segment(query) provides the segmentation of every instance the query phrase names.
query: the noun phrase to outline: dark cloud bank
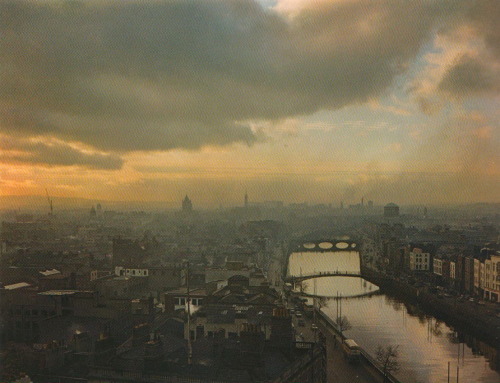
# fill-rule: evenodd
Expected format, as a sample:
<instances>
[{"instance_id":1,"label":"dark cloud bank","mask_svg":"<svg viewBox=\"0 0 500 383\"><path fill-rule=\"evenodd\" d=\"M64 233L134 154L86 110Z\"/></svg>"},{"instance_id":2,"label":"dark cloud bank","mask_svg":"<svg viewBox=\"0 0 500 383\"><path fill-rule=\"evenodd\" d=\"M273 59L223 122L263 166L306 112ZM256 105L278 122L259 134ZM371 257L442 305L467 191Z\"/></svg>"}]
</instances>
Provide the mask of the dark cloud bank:
<instances>
[{"instance_id":1,"label":"dark cloud bank","mask_svg":"<svg viewBox=\"0 0 500 383\"><path fill-rule=\"evenodd\" d=\"M288 19L249 0L231 1L13 1L5 0L0 3L0 130L4 134L18 139L35 136L87 144L99 151L118 153L140 150L196 149L205 145L223 145L235 142L252 144L259 138L245 122L251 120L274 120L362 102L387 90L396 76L404 72L423 46L435 32L450 30L464 22L470 23L493 49L498 49L498 36L494 21L499 8L497 2L446 0L412 2L405 0L381 1L363 0L323 5L314 9L305 9L293 18ZM73 146L67 158L58 157L57 164L80 164L106 168L120 167L121 161L114 155L77 153ZM482 87L469 74L481 65L463 61L450 71L441 86L446 92L454 92L461 81ZM20 149L33 152L24 159L51 163L52 152L63 147L21 145Z\"/></svg>"}]
</instances>

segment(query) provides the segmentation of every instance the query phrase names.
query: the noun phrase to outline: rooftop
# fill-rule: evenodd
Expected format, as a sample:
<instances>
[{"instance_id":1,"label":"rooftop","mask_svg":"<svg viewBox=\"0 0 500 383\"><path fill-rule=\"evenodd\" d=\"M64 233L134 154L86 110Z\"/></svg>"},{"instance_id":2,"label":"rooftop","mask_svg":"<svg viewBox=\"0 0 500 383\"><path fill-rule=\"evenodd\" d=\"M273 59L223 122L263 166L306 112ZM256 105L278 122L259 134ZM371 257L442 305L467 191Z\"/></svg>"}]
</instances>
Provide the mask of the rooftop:
<instances>
[{"instance_id":1,"label":"rooftop","mask_svg":"<svg viewBox=\"0 0 500 383\"><path fill-rule=\"evenodd\" d=\"M8 290L12 290L22 288L31 286L31 285L25 282L19 282L21 283L17 283L9 285L4 286L4 289Z\"/></svg>"},{"instance_id":2,"label":"rooftop","mask_svg":"<svg viewBox=\"0 0 500 383\"><path fill-rule=\"evenodd\" d=\"M56 274L60 274L60 271L56 269L52 269L50 270L40 271L39 273L43 275L44 276L48 276Z\"/></svg>"},{"instance_id":3,"label":"rooftop","mask_svg":"<svg viewBox=\"0 0 500 383\"><path fill-rule=\"evenodd\" d=\"M80 291L78 290L48 290L50 291L46 291L38 293L38 295L57 296L69 295L73 295Z\"/></svg>"},{"instance_id":4,"label":"rooftop","mask_svg":"<svg viewBox=\"0 0 500 383\"><path fill-rule=\"evenodd\" d=\"M166 292L165 293L169 295L187 295L187 287L181 287L179 288L174 290L170 290ZM190 295L193 296L206 296L208 295L206 290L202 288L191 288L190 291Z\"/></svg>"}]
</instances>

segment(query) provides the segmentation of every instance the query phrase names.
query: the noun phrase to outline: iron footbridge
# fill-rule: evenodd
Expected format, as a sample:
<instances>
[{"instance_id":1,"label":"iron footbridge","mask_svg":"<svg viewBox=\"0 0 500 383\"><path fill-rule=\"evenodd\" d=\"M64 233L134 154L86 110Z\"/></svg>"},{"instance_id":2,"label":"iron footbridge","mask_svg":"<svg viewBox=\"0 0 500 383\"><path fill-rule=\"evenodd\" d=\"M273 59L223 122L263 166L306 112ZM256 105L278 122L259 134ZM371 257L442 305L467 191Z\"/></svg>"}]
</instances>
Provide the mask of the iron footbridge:
<instances>
[{"instance_id":1,"label":"iron footbridge","mask_svg":"<svg viewBox=\"0 0 500 383\"><path fill-rule=\"evenodd\" d=\"M364 279L365 275L358 271L322 271L322 272L304 275L296 276L288 276L285 278L285 282L292 283L299 283L305 280L314 278L325 277L360 277Z\"/></svg>"}]
</instances>

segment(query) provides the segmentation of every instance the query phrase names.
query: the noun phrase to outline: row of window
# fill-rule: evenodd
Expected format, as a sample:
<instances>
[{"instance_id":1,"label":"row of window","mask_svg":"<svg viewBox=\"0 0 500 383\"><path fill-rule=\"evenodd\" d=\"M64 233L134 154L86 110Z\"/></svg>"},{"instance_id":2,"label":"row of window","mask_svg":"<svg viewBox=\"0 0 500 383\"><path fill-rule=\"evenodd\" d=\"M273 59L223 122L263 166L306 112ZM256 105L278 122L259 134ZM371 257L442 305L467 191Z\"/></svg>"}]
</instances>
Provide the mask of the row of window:
<instances>
[{"instance_id":1,"label":"row of window","mask_svg":"<svg viewBox=\"0 0 500 383\"><path fill-rule=\"evenodd\" d=\"M148 270L125 269L124 271L123 269L119 271L121 276L128 275L147 276L148 274ZM152 276L159 275L167 275L167 271L165 270L149 270L149 275L154 275ZM173 276L177 276L177 271L173 270L171 274Z\"/></svg>"},{"instance_id":2,"label":"row of window","mask_svg":"<svg viewBox=\"0 0 500 383\"><path fill-rule=\"evenodd\" d=\"M203 303L203 299L201 298L191 298L191 304L197 306L202 305ZM176 305L178 305L182 306L186 305L186 298L176 298Z\"/></svg>"}]
</instances>

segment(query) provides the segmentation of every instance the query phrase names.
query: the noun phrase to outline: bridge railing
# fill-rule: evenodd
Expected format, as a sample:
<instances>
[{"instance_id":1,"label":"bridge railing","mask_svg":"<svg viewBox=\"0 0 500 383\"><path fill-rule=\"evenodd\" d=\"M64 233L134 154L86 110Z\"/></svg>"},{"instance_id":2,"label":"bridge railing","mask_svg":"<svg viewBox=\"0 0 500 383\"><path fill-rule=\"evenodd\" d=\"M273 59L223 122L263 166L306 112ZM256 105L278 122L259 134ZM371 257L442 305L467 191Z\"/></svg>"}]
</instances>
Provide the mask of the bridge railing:
<instances>
[{"instance_id":1,"label":"bridge railing","mask_svg":"<svg viewBox=\"0 0 500 383\"><path fill-rule=\"evenodd\" d=\"M338 270L334 271L323 271L317 272L310 274L295 275L291 275L287 276L287 279L295 280L311 278L315 277L330 276L340 276L344 275L353 276L362 276L361 272L359 270L353 271L343 271Z\"/></svg>"}]
</instances>

